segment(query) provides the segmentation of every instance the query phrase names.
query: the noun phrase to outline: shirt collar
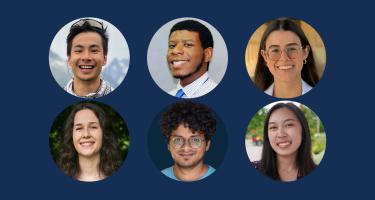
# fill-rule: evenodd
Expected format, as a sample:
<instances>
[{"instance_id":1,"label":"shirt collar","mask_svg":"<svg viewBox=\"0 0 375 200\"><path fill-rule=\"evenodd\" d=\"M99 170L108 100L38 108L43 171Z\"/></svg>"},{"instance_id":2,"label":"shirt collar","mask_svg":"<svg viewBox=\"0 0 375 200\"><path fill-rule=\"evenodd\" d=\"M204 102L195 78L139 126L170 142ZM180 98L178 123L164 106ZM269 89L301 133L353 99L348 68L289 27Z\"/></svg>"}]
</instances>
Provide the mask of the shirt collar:
<instances>
[{"instance_id":1,"label":"shirt collar","mask_svg":"<svg viewBox=\"0 0 375 200\"><path fill-rule=\"evenodd\" d=\"M70 94L71 94L78 97L85 98L96 98L101 97L109 93L113 90L109 83L101 79L100 80L100 85L97 91L92 93L86 94L88 95L81 96L77 95L74 91L74 84L73 77L68 83L64 89Z\"/></svg>"},{"instance_id":2,"label":"shirt collar","mask_svg":"<svg viewBox=\"0 0 375 200\"><path fill-rule=\"evenodd\" d=\"M312 87L306 83L303 79L301 79L302 89L302 95L308 92L312 89ZM273 96L274 87L274 83L272 83L264 92L269 95L272 96Z\"/></svg>"},{"instance_id":3,"label":"shirt collar","mask_svg":"<svg viewBox=\"0 0 375 200\"><path fill-rule=\"evenodd\" d=\"M205 72L203 75L188 85L184 87L180 85L180 80L178 81L177 86L177 92L180 89L182 89L185 94L187 98L192 98L192 97L203 84L209 79L208 72ZM183 97L185 97L184 95Z\"/></svg>"}]
</instances>

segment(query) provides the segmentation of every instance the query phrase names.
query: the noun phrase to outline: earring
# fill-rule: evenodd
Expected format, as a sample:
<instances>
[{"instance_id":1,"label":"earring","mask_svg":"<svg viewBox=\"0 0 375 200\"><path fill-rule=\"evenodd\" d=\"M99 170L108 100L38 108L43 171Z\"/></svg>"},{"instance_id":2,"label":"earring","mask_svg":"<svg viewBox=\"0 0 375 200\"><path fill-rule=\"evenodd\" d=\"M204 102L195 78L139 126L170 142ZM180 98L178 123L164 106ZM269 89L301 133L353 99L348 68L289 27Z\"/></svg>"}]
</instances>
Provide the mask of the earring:
<instances>
[{"instance_id":1,"label":"earring","mask_svg":"<svg viewBox=\"0 0 375 200\"><path fill-rule=\"evenodd\" d=\"M306 64L307 62L306 58L305 60L304 58L303 64Z\"/></svg>"}]
</instances>

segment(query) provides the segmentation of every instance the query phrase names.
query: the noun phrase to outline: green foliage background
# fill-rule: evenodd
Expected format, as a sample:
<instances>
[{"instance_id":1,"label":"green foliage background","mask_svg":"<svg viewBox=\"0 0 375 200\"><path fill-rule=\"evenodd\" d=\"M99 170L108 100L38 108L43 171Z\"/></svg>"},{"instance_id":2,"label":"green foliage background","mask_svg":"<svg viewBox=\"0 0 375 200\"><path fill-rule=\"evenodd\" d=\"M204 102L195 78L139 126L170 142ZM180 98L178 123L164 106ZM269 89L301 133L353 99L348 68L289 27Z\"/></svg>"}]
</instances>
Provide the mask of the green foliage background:
<instances>
[{"instance_id":1,"label":"green foliage background","mask_svg":"<svg viewBox=\"0 0 375 200\"><path fill-rule=\"evenodd\" d=\"M113 130L117 137L121 155L124 161L125 157L126 158L130 144L130 139L128 129L126 124L121 117L115 110L108 106L99 102L89 101L101 107L106 113L109 118L109 121L112 122ZM58 160L59 156L60 142L63 129L67 118L72 109L75 104L73 104L65 109L58 115L53 124L50 131L49 136L49 144L52 156L55 162Z\"/></svg>"},{"instance_id":2,"label":"green foliage background","mask_svg":"<svg viewBox=\"0 0 375 200\"><path fill-rule=\"evenodd\" d=\"M312 152L314 160L318 163L320 162L323 156L326 146L326 136L324 127L317 115L311 110L307 107L301 104L302 105L297 106L301 109L305 116L308 122L311 136L312 144ZM263 134L264 122L268 111L264 107L256 113L248 125L247 130L246 137L250 139L254 137L259 137L263 144ZM319 126L319 131L317 130Z\"/></svg>"}]
</instances>

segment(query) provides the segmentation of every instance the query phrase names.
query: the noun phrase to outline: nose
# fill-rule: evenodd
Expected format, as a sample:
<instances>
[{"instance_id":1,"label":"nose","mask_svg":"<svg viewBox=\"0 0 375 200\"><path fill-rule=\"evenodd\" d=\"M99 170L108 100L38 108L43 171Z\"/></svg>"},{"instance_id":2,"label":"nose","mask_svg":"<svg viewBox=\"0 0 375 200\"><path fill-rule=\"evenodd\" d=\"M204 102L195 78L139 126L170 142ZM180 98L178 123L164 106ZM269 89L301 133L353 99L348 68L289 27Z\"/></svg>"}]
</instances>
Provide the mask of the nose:
<instances>
[{"instance_id":1,"label":"nose","mask_svg":"<svg viewBox=\"0 0 375 200\"><path fill-rule=\"evenodd\" d=\"M90 131L89 128L84 128L83 135L84 138L86 138L90 137L91 133L90 135Z\"/></svg>"},{"instance_id":2,"label":"nose","mask_svg":"<svg viewBox=\"0 0 375 200\"><path fill-rule=\"evenodd\" d=\"M288 55L286 50L284 49L283 51L282 49L279 60L290 60L289 56Z\"/></svg>"},{"instance_id":3,"label":"nose","mask_svg":"<svg viewBox=\"0 0 375 200\"><path fill-rule=\"evenodd\" d=\"M171 53L174 54L183 54L184 50L183 52L183 45L179 44L177 44L174 46L175 47L171 49Z\"/></svg>"},{"instance_id":4,"label":"nose","mask_svg":"<svg viewBox=\"0 0 375 200\"><path fill-rule=\"evenodd\" d=\"M285 131L283 127L282 127L278 129L277 134L276 136L280 138L283 137L287 136L286 135Z\"/></svg>"},{"instance_id":5,"label":"nose","mask_svg":"<svg viewBox=\"0 0 375 200\"><path fill-rule=\"evenodd\" d=\"M82 57L80 58L84 61L90 61L92 58L91 52L88 50L86 50L82 52Z\"/></svg>"}]
</instances>

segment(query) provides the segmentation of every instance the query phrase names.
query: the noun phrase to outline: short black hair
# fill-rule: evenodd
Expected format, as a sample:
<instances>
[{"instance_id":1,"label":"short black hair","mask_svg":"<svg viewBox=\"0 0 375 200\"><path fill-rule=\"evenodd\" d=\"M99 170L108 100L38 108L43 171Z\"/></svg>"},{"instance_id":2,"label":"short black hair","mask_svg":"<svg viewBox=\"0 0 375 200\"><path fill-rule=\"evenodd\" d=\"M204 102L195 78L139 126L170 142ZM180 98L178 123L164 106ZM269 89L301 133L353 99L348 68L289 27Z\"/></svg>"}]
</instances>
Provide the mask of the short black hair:
<instances>
[{"instance_id":1,"label":"short black hair","mask_svg":"<svg viewBox=\"0 0 375 200\"><path fill-rule=\"evenodd\" d=\"M193 133L193 134L202 132L204 134L206 141L210 141L216 131L216 120L213 112L208 106L188 100L178 102L171 105L163 115L161 120L160 127L161 131L167 140L170 138L172 131L177 129L179 125L183 124L184 126L189 128Z\"/></svg>"},{"instance_id":2,"label":"short black hair","mask_svg":"<svg viewBox=\"0 0 375 200\"><path fill-rule=\"evenodd\" d=\"M212 47L213 49L213 39L212 35L210 31L206 26L199 22L194 20L185 20L177 23L171 28L169 36L175 31L182 30L186 30L195 32L199 33L199 38L201 42L203 49L205 49L209 47Z\"/></svg>"},{"instance_id":3,"label":"short black hair","mask_svg":"<svg viewBox=\"0 0 375 200\"><path fill-rule=\"evenodd\" d=\"M90 23L86 21L82 25L78 26L71 26L69 33L67 37L67 55L70 56L71 54L72 42L75 36L76 36L80 33L85 32L93 32L97 33L101 36L102 40L104 55L107 55L108 49L108 41L109 39L106 31L107 27L100 29L100 28L90 25ZM89 19L87 20L92 20L90 19Z\"/></svg>"}]
</instances>

